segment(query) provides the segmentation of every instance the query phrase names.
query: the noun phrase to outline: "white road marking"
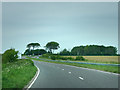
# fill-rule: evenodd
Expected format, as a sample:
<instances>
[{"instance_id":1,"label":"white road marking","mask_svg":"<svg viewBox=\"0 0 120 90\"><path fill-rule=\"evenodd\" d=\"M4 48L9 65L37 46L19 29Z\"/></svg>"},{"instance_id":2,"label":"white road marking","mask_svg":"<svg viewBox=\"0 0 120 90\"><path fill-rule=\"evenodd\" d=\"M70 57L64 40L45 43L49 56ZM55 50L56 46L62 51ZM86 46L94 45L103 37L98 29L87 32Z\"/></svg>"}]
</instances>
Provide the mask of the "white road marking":
<instances>
[{"instance_id":1,"label":"white road marking","mask_svg":"<svg viewBox=\"0 0 120 90\"><path fill-rule=\"evenodd\" d=\"M30 87L31 89L31 87L37 78L40 72L40 69L35 65L37 67L38 71L38 72L35 78L32 82L27 89L28 90Z\"/></svg>"},{"instance_id":2,"label":"white road marking","mask_svg":"<svg viewBox=\"0 0 120 90\"><path fill-rule=\"evenodd\" d=\"M64 70L63 68L62 70Z\"/></svg>"},{"instance_id":3,"label":"white road marking","mask_svg":"<svg viewBox=\"0 0 120 90\"><path fill-rule=\"evenodd\" d=\"M84 80L82 77L79 77L79 79Z\"/></svg>"},{"instance_id":4,"label":"white road marking","mask_svg":"<svg viewBox=\"0 0 120 90\"><path fill-rule=\"evenodd\" d=\"M70 74L71 74L71 72L67 72Z\"/></svg>"},{"instance_id":5,"label":"white road marking","mask_svg":"<svg viewBox=\"0 0 120 90\"><path fill-rule=\"evenodd\" d=\"M120 75L120 74L110 72L104 71L93 69L81 67L72 66L68 65L63 65L65 66L78 68L88 70L96 71L104 73L116 75Z\"/></svg>"}]
</instances>

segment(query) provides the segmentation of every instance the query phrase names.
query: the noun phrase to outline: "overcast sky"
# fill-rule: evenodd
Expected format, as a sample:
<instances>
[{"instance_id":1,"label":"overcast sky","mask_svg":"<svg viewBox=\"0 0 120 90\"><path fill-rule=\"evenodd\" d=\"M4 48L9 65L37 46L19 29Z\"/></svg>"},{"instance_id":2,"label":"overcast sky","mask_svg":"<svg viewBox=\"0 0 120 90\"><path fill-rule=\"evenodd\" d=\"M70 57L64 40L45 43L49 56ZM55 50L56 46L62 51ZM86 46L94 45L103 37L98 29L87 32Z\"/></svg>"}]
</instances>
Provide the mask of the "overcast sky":
<instances>
[{"instance_id":1,"label":"overcast sky","mask_svg":"<svg viewBox=\"0 0 120 90\"><path fill-rule=\"evenodd\" d=\"M98 45L113 46L118 47L118 6L117 2L75 2L77 3L69 2L57 2L59 3L51 2L42 3L44 2L39 2L33 3L35 2L30 2L24 3L26 2L20 3L21 2L16 3L10 2L4 2L2 5L2 43L2 52L12 47L18 50L22 53L25 51L27 43L36 42L40 43L42 49L48 42L53 41L55 41L59 43L61 48L55 51L60 51L65 48L69 49L70 51L74 46L87 45Z\"/></svg>"}]
</instances>

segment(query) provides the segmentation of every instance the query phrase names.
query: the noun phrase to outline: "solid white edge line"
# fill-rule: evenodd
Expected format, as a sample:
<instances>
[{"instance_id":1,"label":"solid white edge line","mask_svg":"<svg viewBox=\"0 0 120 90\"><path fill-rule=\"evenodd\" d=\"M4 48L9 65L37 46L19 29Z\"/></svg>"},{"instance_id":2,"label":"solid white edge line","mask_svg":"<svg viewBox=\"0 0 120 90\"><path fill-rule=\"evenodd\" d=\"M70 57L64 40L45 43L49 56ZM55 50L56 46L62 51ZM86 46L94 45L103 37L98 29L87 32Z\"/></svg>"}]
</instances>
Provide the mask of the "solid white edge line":
<instances>
[{"instance_id":1,"label":"solid white edge line","mask_svg":"<svg viewBox=\"0 0 120 90\"><path fill-rule=\"evenodd\" d=\"M28 90L30 87L31 89L31 87L37 78L40 72L40 69L35 65L37 67L38 71L38 72L35 78L32 82L27 89Z\"/></svg>"}]
</instances>

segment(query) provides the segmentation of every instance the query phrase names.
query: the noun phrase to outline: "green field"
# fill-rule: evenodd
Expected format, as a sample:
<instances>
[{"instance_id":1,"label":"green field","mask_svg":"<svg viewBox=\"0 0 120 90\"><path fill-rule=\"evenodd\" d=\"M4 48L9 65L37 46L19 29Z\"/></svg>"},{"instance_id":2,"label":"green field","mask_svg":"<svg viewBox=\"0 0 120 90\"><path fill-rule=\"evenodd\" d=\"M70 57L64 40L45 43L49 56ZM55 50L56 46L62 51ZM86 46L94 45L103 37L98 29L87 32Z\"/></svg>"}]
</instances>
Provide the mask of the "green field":
<instances>
[{"instance_id":1,"label":"green field","mask_svg":"<svg viewBox=\"0 0 120 90\"><path fill-rule=\"evenodd\" d=\"M120 56L82 56L86 59L85 63L87 61L88 62L101 63L113 64L117 64L120 63L120 60L119 62L118 57L120 57ZM76 58L76 56L63 56L65 57L69 57Z\"/></svg>"},{"instance_id":2,"label":"green field","mask_svg":"<svg viewBox=\"0 0 120 90\"><path fill-rule=\"evenodd\" d=\"M31 60L27 60L28 59L24 60L19 60L15 62L4 64L2 66L2 86L3 90L5 88L22 88L20 89L25 88L23 87L29 83L29 82L34 76L37 70L37 68L36 68Z\"/></svg>"}]
</instances>

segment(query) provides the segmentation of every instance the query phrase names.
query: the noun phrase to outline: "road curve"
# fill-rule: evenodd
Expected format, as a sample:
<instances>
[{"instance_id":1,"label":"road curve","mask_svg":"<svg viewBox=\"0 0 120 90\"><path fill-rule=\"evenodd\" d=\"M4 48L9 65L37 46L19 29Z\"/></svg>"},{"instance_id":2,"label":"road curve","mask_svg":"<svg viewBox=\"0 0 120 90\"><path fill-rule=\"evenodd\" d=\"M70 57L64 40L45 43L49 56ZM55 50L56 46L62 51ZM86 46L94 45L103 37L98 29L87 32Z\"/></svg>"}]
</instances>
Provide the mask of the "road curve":
<instances>
[{"instance_id":1,"label":"road curve","mask_svg":"<svg viewBox=\"0 0 120 90\"><path fill-rule=\"evenodd\" d=\"M76 66L71 66L67 65L59 64L44 62L34 61L34 64L40 69L40 73L38 77L31 87L32 88L118 88L118 75L112 74L101 72L95 70L91 70L82 68L74 67Z\"/></svg>"}]
</instances>

